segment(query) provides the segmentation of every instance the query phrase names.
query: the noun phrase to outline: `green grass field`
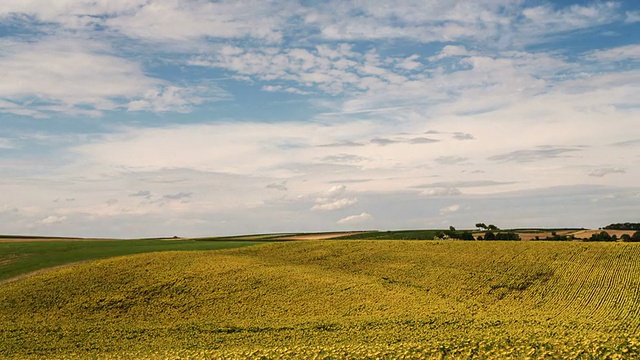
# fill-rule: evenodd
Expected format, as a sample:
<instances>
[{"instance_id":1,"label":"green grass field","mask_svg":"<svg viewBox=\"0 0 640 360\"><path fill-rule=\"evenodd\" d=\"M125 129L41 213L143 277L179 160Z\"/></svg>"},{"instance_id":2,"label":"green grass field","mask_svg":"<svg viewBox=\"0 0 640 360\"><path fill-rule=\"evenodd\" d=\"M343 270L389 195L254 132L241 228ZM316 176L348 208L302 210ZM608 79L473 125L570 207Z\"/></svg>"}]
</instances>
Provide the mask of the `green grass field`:
<instances>
[{"instance_id":1,"label":"green grass field","mask_svg":"<svg viewBox=\"0 0 640 360\"><path fill-rule=\"evenodd\" d=\"M349 241L284 242L215 251L174 251L123 256L82 263L0 285L0 358L205 358L329 358L566 358L575 359L636 358L640 356L640 244L611 243L539 242Z\"/></svg>"},{"instance_id":2,"label":"green grass field","mask_svg":"<svg viewBox=\"0 0 640 360\"><path fill-rule=\"evenodd\" d=\"M210 250L259 244L259 241L229 241L207 242L187 240L158 240L154 239L134 240L76 240L70 241L62 239L55 239L55 241L35 241L31 242L23 241L0 242L0 282L13 277L41 269L82 261L125 255L161 251L188 250ZM25 237L24 240L32 240L38 238L29 238Z\"/></svg>"}]
</instances>

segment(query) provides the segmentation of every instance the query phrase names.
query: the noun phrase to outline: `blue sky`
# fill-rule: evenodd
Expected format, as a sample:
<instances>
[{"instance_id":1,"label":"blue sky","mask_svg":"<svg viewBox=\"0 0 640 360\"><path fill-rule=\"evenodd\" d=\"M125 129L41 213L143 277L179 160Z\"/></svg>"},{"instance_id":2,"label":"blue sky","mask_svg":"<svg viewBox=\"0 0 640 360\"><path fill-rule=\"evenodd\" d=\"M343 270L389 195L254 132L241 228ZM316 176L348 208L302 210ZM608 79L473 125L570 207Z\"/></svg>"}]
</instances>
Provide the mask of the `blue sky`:
<instances>
[{"instance_id":1,"label":"blue sky","mask_svg":"<svg viewBox=\"0 0 640 360\"><path fill-rule=\"evenodd\" d=\"M523 1L501 0L455 1L278 1L76 0L2 0L0 8L0 233L128 237L174 235L189 236L242 233L379 229L471 227L478 221L505 227L546 226L599 227L614 222L637 221L640 203L640 3L636 1Z\"/></svg>"}]
</instances>

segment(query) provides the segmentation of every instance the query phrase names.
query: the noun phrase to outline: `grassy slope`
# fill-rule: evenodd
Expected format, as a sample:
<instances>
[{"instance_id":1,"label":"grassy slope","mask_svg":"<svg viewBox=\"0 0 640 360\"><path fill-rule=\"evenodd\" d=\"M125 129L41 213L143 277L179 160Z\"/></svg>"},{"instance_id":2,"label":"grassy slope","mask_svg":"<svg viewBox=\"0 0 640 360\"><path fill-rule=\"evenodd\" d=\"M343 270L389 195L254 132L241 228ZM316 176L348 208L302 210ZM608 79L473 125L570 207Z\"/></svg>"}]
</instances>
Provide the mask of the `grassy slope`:
<instances>
[{"instance_id":1,"label":"grassy slope","mask_svg":"<svg viewBox=\"0 0 640 360\"><path fill-rule=\"evenodd\" d=\"M169 252L112 258L61 269L0 286L0 357L43 355L50 358L73 354L81 358L89 354L143 356L209 357L263 355L277 357L305 357L320 353L332 354L336 357L388 355L393 358L416 351L431 355L533 356L576 357L578 350L599 358L609 353L639 356L638 334L640 327L640 245L535 242L320 241L279 243L212 252Z\"/></svg>"},{"instance_id":2,"label":"grassy slope","mask_svg":"<svg viewBox=\"0 0 640 360\"><path fill-rule=\"evenodd\" d=\"M0 281L16 276L41 269L81 261L125 255L161 251L184 250L209 250L250 245L260 243L246 241L204 242L185 240L156 240L152 239L138 240L106 240L94 241L88 240L66 241L61 239L60 241L27 242L0 242Z\"/></svg>"}]
</instances>

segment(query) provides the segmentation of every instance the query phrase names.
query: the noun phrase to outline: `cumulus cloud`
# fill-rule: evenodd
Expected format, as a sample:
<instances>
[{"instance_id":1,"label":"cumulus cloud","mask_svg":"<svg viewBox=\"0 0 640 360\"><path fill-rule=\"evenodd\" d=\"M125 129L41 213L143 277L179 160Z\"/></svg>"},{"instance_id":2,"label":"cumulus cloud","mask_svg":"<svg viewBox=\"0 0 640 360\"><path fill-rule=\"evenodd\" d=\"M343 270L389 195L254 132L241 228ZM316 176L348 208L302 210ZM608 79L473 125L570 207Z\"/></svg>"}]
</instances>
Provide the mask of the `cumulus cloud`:
<instances>
[{"instance_id":1,"label":"cumulus cloud","mask_svg":"<svg viewBox=\"0 0 640 360\"><path fill-rule=\"evenodd\" d=\"M460 195L462 194L460 190L456 188L431 188L420 191L420 194L426 196L455 196Z\"/></svg>"},{"instance_id":2,"label":"cumulus cloud","mask_svg":"<svg viewBox=\"0 0 640 360\"><path fill-rule=\"evenodd\" d=\"M364 212L358 215L353 215L345 217L339 220L338 221L337 223L342 225L347 224L359 224L368 222L372 220L373 220L373 216L368 213Z\"/></svg>"},{"instance_id":3,"label":"cumulus cloud","mask_svg":"<svg viewBox=\"0 0 640 360\"><path fill-rule=\"evenodd\" d=\"M340 198L342 199L328 200L322 200L322 202L315 205L310 209L312 210L330 211L343 209L355 204L358 202L357 198Z\"/></svg>"},{"instance_id":4,"label":"cumulus cloud","mask_svg":"<svg viewBox=\"0 0 640 360\"><path fill-rule=\"evenodd\" d=\"M431 61L437 61L446 58L456 56L466 56L470 54L464 46L452 45L445 45L442 49L438 54L433 56L428 59Z\"/></svg>"},{"instance_id":5,"label":"cumulus cloud","mask_svg":"<svg viewBox=\"0 0 640 360\"><path fill-rule=\"evenodd\" d=\"M61 223L67 220L67 217L65 216L61 216L51 215L41 220L40 223L45 225L49 225Z\"/></svg>"},{"instance_id":6,"label":"cumulus cloud","mask_svg":"<svg viewBox=\"0 0 640 360\"><path fill-rule=\"evenodd\" d=\"M441 214L445 214L459 211L461 208L462 207L458 204L454 204L449 206L441 208L440 211Z\"/></svg>"},{"instance_id":7,"label":"cumulus cloud","mask_svg":"<svg viewBox=\"0 0 640 360\"><path fill-rule=\"evenodd\" d=\"M316 199L316 204L310 210L317 211L331 211L343 209L351 206L357 203L358 199L354 197L350 198L344 196L347 190L346 186L342 185L337 185L332 187L321 196Z\"/></svg>"}]
</instances>

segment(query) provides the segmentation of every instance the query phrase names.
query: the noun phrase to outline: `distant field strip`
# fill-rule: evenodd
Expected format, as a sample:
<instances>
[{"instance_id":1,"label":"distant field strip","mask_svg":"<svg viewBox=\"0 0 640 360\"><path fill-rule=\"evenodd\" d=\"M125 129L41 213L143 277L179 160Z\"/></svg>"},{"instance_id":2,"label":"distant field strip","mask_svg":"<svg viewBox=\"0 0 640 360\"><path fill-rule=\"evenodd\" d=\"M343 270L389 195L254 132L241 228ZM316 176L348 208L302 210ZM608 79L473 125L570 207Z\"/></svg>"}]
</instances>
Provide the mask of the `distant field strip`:
<instances>
[{"instance_id":1,"label":"distant field strip","mask_svg":"<svg viewBox=\"0 0 640 360\"><path fill-rule=\"evenodd\" d=\"M52 267L89 260L132 254L162 251L189 250L210 250L245 246L263 243L259 241L235 241L201 242L189 240L165 240L155 239L133 240L100 240L49 238L24 238L14 238L10 241L0 242L0 283L5 282L9 279L29 273Z\"/></svg>"},{"instance_id":2,"label":"distant field strip","mask_svg":"<svg viewBox=\"0 0 640 360\"><path fill-rule=\"evenodd\" d=\"M193 358L267 359L290 358L560 358L583 359L640 358L640 243L526 242L370 241L310 241L283 242L211 252L193 251L151 253L105 259L55 270L0 286L0 358Z\"/></svg>"}]
</instances>

